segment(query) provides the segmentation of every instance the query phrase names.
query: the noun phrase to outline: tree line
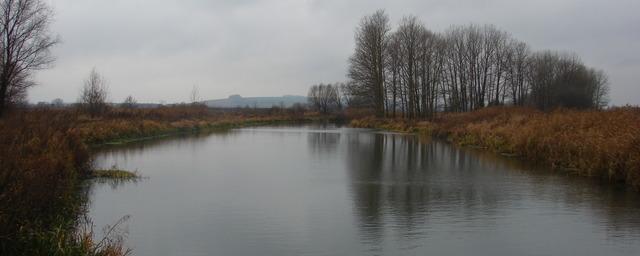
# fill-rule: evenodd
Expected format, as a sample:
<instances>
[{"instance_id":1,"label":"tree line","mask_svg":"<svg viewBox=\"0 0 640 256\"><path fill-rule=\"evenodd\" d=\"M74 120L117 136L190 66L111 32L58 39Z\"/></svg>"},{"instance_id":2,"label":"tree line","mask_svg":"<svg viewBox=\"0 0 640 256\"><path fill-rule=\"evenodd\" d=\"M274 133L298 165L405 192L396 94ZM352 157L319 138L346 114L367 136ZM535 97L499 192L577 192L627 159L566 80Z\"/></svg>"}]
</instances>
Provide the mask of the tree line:
<instances>
[{"instance_id":1,"label":"tree line","mask_svg":"<svg viewBox=\"0 0 640 256\"><path fill-rule=\"evenodd\" d=\"M577 108L600 108L606 106L609 88L607 76L603 71L588 67L576 55L551 51L533 52L529 46L492 25L474 25L452 26L444 32L437 33L427 29L423 23L414 16L403 17L396 29L392 30L388 16L382 9L362 19L355 33L355 50L349 61L348 76L351 80L346 84L345 93L349 95L352 106L373 108L378 116L401 116L407 118L431 118L438 111L463 112L494 105L534 106L545 111L558 107Z\"/></svg>"},{"instance_id":2,"label":"tree line","mask_svg":"<svg viewBox=\"0 0 640 256\"><path fill-rule=\"evenodd\" d=\"M336 82L338 83L330 83L326 84L322 83L311 86L307 95L309 107L324 114L341 110L344 106L349 106L354 104L351 99L348 86L346 83Z\"/></svg>"}]
</instances>

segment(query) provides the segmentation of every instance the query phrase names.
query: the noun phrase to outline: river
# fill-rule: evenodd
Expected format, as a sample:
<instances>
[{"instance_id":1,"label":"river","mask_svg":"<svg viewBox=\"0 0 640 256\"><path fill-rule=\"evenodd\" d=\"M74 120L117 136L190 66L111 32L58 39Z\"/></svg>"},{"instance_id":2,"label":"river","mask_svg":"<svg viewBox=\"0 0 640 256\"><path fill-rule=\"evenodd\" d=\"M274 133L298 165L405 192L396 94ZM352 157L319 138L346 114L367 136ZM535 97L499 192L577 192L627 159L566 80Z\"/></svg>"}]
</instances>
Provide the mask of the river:
<instances>
[{"instance_id":1,"label":"river","mask_svg":"<svg viewBox=\"0 0 640 256\"><path fill-rule=\"evenodd\" d=\"M96 164L103 167L117 166L129 170L136 170L145 178L140 181L120 184L94 183L89 190L89 215L98 228L113 224L123 216L131 216L120 228L127 231L126 242L135 255L607 255L640 255L640 193L612 184L555 172L477 149L457 147L445 142L411 135L324 125L245 128L210 134L167 138L100 150L96 155Z\"/></svg>"}]
</instances>

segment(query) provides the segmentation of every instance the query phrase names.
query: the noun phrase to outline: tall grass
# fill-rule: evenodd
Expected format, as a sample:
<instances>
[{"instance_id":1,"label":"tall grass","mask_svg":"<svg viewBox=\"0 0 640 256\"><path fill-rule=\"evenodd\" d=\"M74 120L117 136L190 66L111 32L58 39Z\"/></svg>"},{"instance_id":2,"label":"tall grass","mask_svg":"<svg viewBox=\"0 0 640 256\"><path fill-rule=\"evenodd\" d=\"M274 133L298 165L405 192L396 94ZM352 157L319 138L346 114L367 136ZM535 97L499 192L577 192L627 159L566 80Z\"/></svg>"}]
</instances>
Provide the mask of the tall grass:
<instances>
[{"instance_id":1,"label":"tall grass","mask_svg":"<svg viewBox=\"0 0 640 256\"><path fill-rule=\"evenodd\" d=\"M627 183L636 188L640 188L640 108L626 107L602 111L580 111L563 109L545 113L527 108L503 107L493 107L467 113L452 113L444 114L430 122L421 122L401 120L391 120L371 118L356 120L351 124L357 127L396 128L395 130L427 132L435 136L445 137L458 144L481 146L499 152L518 156L536 162L545 163L554 168L567 170L581 175L599 177Z\"/></svg>"},{"instance_id":2,"label":"tall grass","mask_svg":"<svg viewBox=\"0 0 640 256\"><path fill-rule=\"evenodd\" d=\"M60 208L69 207L50 198L58 198L67 199L73 197L75 181L86 170L89 157L88 152L77 131L72 126L73 121L64 115L40 112L36 112L28 115L20 114L0 121L0 186L0 224L3 228L1 233L6 233L8 226L23 227L33 224L30 219L41 216L55 216L47 213L55 212ZM51 221L43 221L44 224Z\"/></svg>"}]
</instances>

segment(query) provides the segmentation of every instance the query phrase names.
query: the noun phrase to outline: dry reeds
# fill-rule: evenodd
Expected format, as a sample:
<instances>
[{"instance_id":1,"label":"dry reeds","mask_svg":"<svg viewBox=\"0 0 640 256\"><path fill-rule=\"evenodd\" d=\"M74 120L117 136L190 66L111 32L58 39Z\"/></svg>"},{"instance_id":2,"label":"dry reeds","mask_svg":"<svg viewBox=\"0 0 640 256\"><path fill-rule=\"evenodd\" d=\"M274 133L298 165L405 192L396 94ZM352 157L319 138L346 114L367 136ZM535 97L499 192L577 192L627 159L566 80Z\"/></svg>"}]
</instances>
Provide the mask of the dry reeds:
<instances>
[{"instance_id":1,"label":"dry reeds","mask_svg":"<svg viewBox=\"0 0 640 256\"><path fill-rule=\"evenodd\" d=\"M90 145L127 141L170 134L210 129L222 129L246 125L285 121L308 120L307 116L288 111L275 111L262 109L256 110L249 109L225 110L219 110L209 109L200 105L186 105L182 106L166 107L151 109L115 109L98 118L80 117L77 126L82 138Z\"/></svg>"},{"instance_id":2,"label":"dry reeds","mask_svg":"<svg viewBox=\"0 0 640 256\"><path fill-rule=\"evenodd\" d=\"M546 163L555 168L570 170L580 175L602 177L612 180L625 182L640 189L640 109L632 107L617 108L604 111L582 111L562 109L546 113L527 108L505 107L493 107L467 113L448 113L440 116L431 122L411 122L400 120L363 119L352 122L353 126L385 128L391 126L409 126L411 131L422 130L437 136L446 137L457 144L481 146L499 152L520 156L529 160Z\"/></svg>"},{"instance_id":3,"label":"dry reeds","mask_svg":"<svg viewBox=\"0 0 640 256\"><path fill-rule=\"evenodd\" d=\"M76 214L79 210L78 181L88 168L89 153L78 132L74 127L75 118L58 111L34 111L27 113L17 113L0 120L0 235L0 255L22 255L27 251L47 254L55 243L65 239L63 235L73 228L71 224L74 217L66 217L70 214Z\"/></svg>"}]
</instances>

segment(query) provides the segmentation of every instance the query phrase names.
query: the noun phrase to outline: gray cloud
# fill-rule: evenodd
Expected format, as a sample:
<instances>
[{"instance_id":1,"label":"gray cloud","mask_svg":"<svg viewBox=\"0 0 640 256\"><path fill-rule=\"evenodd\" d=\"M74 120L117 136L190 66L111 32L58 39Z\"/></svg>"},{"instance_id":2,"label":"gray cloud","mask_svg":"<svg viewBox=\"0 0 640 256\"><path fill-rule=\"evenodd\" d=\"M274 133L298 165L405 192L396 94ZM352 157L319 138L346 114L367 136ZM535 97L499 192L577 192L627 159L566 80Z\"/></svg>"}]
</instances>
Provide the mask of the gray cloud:
<instances>
[{"instance_id":1,"label":"gray cloud","mask_svg":"<svg viewBox=\"0 0 640 256\"><path fill-rule=\"evenodd\" d=\"M53 68L38 72L36 76L39 85L30 91L30 101L47 101L59 97L67 101L74 101L84 78L94 66L108 78L112 101L119 101L132 94L141 101L156 102L163 100L170 102L186 101L193 85L198 85L204 98L219 98L238 93L247 96L267 96L289 94L305 94L310 84L345 80L347 61L353 47L353 32L361 17L380 8L386 9L395 24L404 15L417 15L433 31L442 31L454 24L483 23L494 24L528 43L535 49L552 49L575 52L589 65L606 70L610 75L613 104L640 104L640 86L637 82L640 65L639 0L600 1L596 0L541 0L537 1L485 0L430 1L420 0L383 1L379 0L268 0L216 1L194 0L51 0L56 15L52 30L62 38L62 43L53 50L58 60Z\"/></svg>"}]
</instances>

